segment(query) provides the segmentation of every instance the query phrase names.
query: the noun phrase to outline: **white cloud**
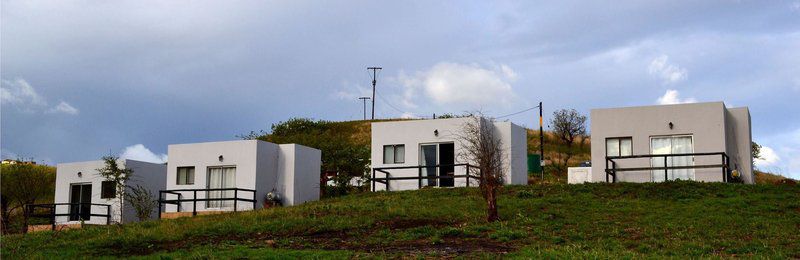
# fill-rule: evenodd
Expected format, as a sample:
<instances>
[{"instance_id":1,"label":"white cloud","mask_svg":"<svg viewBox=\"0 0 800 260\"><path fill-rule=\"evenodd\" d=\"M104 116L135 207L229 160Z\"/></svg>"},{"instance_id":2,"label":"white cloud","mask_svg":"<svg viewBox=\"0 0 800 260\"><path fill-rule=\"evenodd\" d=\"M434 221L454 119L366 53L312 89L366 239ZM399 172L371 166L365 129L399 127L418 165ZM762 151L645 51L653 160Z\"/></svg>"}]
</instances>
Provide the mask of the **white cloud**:
<instances>
[{"instance_id":1,"label":"white cloud","mask_svg":"<svg viewBox=\"0 0 800 260\"><path fill-rule=\"evenodd\" d=\"M58 105L48 110L48 113L63 113L71 115L77 115L80 111L68 103L63 101L61 101Z\"/></svg>"},{"instance_id":2,"label":"white cloud","mask_svg":"<svg viewBox=\"0 0 800 260\"><path fill-rule=\"evenodd\" d=\"M506 105L515 98L511 83L517 78L517 74L508 65L503 65L485 68L477 64L463 64L447 62L442 62L435 65L426 71L419 72L412 76L408 76L402 73L398 77L398 81L405 87L403 104L409 107L416 107L414 100L417 96L418 90L438 105L451 105L456 104L468 109L479 109L485 106L502 104Z\"/></svg>"},{"instance_id":3,"label":"white cloud","mask_svg":"<svg viewBox=\"0 0 800 260\"><path fill-rule=\"evenodd\" d=\"M756 159L755 162L756 166L761 167L772 166L779 162L780 158L772 148L766 146L762 146L760 152L760 156L761 158Z\"/></svg>"},{"instance_id":4,"label":"white cloud","mask_svg":"<svg viewBox=\"0 0 800 260\"><path fill-rule=\"evenodd\" d=\"M408 112L405 112L399 117L405 119L409 119L420 118L418 117L412 113Z\"/></svg>"},{"instance_id":5,"label":"white cloud","mask_svg":"<svg viewBox=\"0 0 800 260\"><path fill-rule=\"evenodd\" d=\"M652 60L648 68L649 74L658 78L661 79L663 84L669 84L678 82L687 79L688 75L687 70L669 62L669 57L666 55L662 55Z\"/></svg>"},{"instance_id":6,"label":"white cloud","mask_svg":"<svg viewBox=\"0 0 800 260\"><path fill-rule=\"evenodd\" d=\"M148 162L155 163L163 163L167 162L167 154L156 154L147 148L142 144L135 144L125 148L120 156L121 159L128 159Z\"/></svg>"},{"instance_id":7,"label":"white cloud","mask_svg":"<svg viewBox=\"0 0 800 260\"><path fill-rule=\"evenodd\" d=\"M657 103L661 105L673 104L694 103L698 101L694 98L689 98L681 99L678 90L668 89L663 96L662 96L657 99Z\"/></svg>"},{"instance_id":8,"label":"white cloud","mask_svg":"<svg viewBox=\"0 0 800 260\"><path fill-rule=\"evenodd\" d=\"M23 79L7 80L3 79L0 85L0 101L4 104L9 104L14 105L23 110L27 110L46 105L46 103L43 99L28 82Z\"/></svg>"},{"instance_id":9,"label":"white cloud","mask_svg":"<svg viewBox=\"0 0 800 260\"><path fill-rule=\"evenodd\" d=\"M800 1L796 1L790 4L790 8L792 11L796 11L800 12Z\"/></svg>"},{"instance_id":10,"label":"white cloud","mask_svg":"<svg viewBox=\"0 0 800 260\"><path fill-rule=\"evenodd\" d=\"M21 111L29 113L45 111L47 113L62 113L70 115L77 115L79 110L65 101L61 101L58 105L46 110L45 109L48 105L47 101L24 79L18 78L14 80L8 80L2 79L0 82L0 103L14 106Z\"/></svg>"}]
</instances>

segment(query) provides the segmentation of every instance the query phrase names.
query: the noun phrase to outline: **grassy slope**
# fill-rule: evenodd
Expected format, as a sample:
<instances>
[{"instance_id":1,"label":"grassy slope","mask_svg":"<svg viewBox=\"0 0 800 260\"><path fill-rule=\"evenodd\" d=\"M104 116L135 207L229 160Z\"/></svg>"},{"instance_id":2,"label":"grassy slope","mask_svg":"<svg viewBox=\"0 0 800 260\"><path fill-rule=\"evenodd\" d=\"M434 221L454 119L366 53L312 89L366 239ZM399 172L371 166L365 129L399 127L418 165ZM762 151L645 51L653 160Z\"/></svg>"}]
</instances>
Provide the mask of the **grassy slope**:
<instances>
[{"instance_id":1,"label":"grassy slope","mask_svg":"<svg viewBox=\"0 0 800 260\"><path fill-rule=\"evenodd\" d=\"M711 256L766 256L782 258L800 258L800 186L780 185L738 185L711 183L678 182L654 184L609 184L513 186L505 188L499 202L503 221L489 224L483 221L483 204L475 188L433 189L419 191L366 193L315 202L295 207L141 223L123 226L97 227L51 233L3 236L2 255L3 259L101 256L194 257L210 256L223 257L271 256L276 257L354 257L419 255L442 256L454 254L480 256L508 253L511 257L605 257L680 256L706 257Z\"/></svg>"}]
</instances>

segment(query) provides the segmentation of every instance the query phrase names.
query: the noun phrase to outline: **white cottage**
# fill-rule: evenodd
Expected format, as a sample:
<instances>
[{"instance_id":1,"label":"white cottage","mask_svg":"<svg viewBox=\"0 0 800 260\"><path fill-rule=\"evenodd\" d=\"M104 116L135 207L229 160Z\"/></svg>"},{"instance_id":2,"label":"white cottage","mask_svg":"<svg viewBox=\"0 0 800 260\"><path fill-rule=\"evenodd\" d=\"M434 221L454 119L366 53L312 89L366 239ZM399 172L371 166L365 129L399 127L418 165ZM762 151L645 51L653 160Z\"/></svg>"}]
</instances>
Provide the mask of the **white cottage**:
<instances>
[{"instance_id":1,"label":"white cottage","mask_svg":"<svg viewBox=\"0 0 800 260\"><path fill-rule=\"evenodd\" d=\"M66 163L57 164L56 181L56 187L53 206L56 214L54 225L64 225L84 223L89 224L127 223L138 221L135 212L129 203L122 203L126 206L123 212L120 207L121 199L117 197L115 184L100 176L97 170L106 166L103 160ZM130 180L124 185L129 186L141 185L155 194L165 187L166 165L130 160L120 159L117 164L121 167L133 170L133 174ZM157 208L152 211L151 218L157 218Z\"/></svg>"},{"instance_id":2,"label":"white cottage","mask_svg":"<svg viewBox=\"0 0 800 260\"><path fill-rule=\"evenodd\" d=\"M468 182L467 172L474 176L477 172L469 165L473 162L466 162L459 158L463 148L457 139L465 124L474 119L473 117L460 118L379 122L372 123L371 149L372 175L371 190L412 190L424 187L460 187L478 184L474 178ZM495 122L493 126L502 143L506 158L504 184L527 184L527 134L524 128L509 122Z\"/></svg>"},{"instance_id":3,"label":"white cottage","mask_svg":"<svg viewBox=\"0 0 800 260\"><path fill-rule=\"evenodd\" d=\"M166 178L166 188L160 195L162 202L166 202L163 209L164 216L171 216L178 212L195 214L219 211L238 211L262 208L270 200L266 198L268 193L277 194L282 205L289 206L320 199L321 150L295 144L277 144L256 140L229 141L168 145L168 168Z\"/></svg>"}]
</instances>

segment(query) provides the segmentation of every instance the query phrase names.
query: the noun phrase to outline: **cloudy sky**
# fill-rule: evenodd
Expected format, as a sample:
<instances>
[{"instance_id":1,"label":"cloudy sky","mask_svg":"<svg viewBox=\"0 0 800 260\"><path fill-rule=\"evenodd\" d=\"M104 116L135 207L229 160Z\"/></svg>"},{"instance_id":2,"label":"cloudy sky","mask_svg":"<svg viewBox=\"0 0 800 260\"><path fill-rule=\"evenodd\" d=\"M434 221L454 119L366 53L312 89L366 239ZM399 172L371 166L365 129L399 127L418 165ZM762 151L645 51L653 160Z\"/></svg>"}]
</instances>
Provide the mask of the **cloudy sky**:
<instances>
[{"instance_id":1,"label":"cloudy sky","mask_svg":"<svg viewBox=\"0 0 800 260\"><path fill-rule=\"evenodd\" d=\"M560 108L574 108L586 114L593 108L689 102L724 101L729 107L748 106L752 114L754 140L765 146L766 159L757 164L762 168L800 179L800 1L577 1L463 2L407 1L128 1L1 1L0 32L2 158L29 157L49 163L88 160L110 153L151 161L165 160L167 144L237 139L235 135L261 129L295 116L329 120L361 119L363 106L357 98L370 93L370 76L365 67L380 66L376 117L424 117L436 114L478 110L497 116L523 110L544 101L546 114ZM536 125L534 111L508 118L527 127Z\"/></svg>"}]
</instances>

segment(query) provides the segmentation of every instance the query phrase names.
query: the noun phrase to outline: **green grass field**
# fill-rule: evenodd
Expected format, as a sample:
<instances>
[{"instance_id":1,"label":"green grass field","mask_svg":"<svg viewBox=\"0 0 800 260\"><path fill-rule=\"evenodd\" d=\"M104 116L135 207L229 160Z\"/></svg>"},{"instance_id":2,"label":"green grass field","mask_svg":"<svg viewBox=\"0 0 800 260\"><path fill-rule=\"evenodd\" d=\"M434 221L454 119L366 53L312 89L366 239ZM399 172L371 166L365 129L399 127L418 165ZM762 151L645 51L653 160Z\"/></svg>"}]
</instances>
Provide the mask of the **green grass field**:
<instances>
[{"instance_id":1,"label":"green grass field","mask_svg":"<svg viewBox=\"0 0 800 260\"><path fill-rule=\"evenodd\" d=\"M638 257L735 257L800 258L800 187L789 185L747 185L683 182L656 184L605 184L512 186L504 188L499 204L502 221L488 224L484 220L484 205L476 188L432 189L419 191L366 193L325 200L294 207L140 223L122 226L100 226L74 230L3 236L2 241L2 259L39 258L131 257L158 258L280 258L307 257L324 258L438 256L550 258L598 257L603 258Z\"/></svg>"}]
</instances>

